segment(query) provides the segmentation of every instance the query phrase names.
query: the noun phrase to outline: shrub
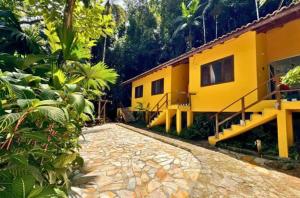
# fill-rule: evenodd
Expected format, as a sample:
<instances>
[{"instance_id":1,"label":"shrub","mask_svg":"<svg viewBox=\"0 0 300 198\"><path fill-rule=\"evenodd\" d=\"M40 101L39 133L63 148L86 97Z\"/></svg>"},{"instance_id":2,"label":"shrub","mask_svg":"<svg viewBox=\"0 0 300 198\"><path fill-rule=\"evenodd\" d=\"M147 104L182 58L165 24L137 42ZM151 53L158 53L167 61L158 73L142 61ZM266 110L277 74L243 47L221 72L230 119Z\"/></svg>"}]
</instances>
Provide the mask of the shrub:
<instances>
[{"instance_id":1,"label":"shrub","mask_svg":"<svg viewBox=\"0 0 300 198\"><path fill-rule=\"evenodd\" d=\"M79 155L79 137L82 133L82 128L85 122L93 119L94 107L90 101L100 94L109 84L115 82L117 75L113 70L107 68L102 62L92 66L86 61L86 55L90 53L90 47L86 46L77 36L75 31L61 28L53 28L45 34L49 37L46 41L52 50L50 54L12 54L0 53L0 68L4 68L3 73L0 69L0 197L66 197L70 188L70 182L69 178L72 174L74 169L83 165L83 160ZM12 14L0 11L1 19ZM17 20L8 24L18 24ZM0 23L3 27L7 24ZM15 28L18 32L21 28ZM60 34L62 30L66 34ZM64 39L62 35L68 35ZM2 36L0 40L6 40Z\"/></svg>"},{"instance_id":2,"label":"shrub","mask_svg":"<svg viewBox=\"0 0 300 198\"><path fill-rule=\"evenodd\" d=\"M300 83L300 66L298 66L288 72L282 79L282 82L291 86L295 85L299 85Z\"/></svg>"}]
</instances>

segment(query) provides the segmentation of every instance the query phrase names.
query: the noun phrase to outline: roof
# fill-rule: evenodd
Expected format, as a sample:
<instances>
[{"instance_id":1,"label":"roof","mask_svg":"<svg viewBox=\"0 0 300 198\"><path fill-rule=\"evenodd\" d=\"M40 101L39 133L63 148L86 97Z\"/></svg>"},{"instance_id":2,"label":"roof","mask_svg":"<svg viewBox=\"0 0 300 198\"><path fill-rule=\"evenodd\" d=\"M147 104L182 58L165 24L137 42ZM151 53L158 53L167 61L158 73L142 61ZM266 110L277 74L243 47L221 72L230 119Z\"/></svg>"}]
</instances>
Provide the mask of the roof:
<instances>
[{"instance_id":1,"label":"roof","mask_svg":"<svg viewBox=\"0 0 300 198\"><path fill-rule=\"evenodd\" d=\"M193 55L201 52L207 49L209 49L217 45L234 38L238 37L243 34L250 31L255 31L261 33L280 26L283 24L298 18L300 18L300 3L293 3L288 6L282 7L281 9L277 10L270 14L266 15L266 16L247 24L228 33L199 47L182 54L179 56L157 66L143 73L123 82L122 85L128 84L133 81L148 75L149 74L159 70L175 64L188 58Z\"/></svg>"}]
</instances>

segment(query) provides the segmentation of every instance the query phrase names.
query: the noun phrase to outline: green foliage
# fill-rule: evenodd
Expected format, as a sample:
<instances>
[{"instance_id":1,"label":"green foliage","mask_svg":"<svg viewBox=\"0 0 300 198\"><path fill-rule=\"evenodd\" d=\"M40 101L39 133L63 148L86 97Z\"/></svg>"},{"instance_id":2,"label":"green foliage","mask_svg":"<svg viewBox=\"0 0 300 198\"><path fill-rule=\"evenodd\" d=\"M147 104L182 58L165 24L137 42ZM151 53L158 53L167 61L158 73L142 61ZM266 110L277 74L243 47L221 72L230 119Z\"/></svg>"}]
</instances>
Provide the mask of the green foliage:
<instances>
[{"instance_id":1,"label":"green foliage","mask_svg":"<svg viewBox=\"0 0 300 198\"><path fill-rule=\"evenodd\" d=\"M276 131L276 124L271 122L265 125L257 127L247 133L241 135L221 142L217 143L217 145L222 146L227 146L237 148L252 150L252 151L257 152L257 148L255 144L255 141L259 139L262 143L262 146L261 153L265 155L269 155L276 156L278 155L277 136L274 136L274 131Z\"/></svg>"},{"instance_id":2,"label":"green foliage","mask_svg":"<svg viewBox=\"0 0 300 198\"><path fill-rule=\"evenodd\" d=\"M92 102L88 100L99 96L113 83L115 83L118 76L114 70L108 68L103 62L92 66L89 62L91 47L94 43L90 36L84 37L84 32L79 32L81 24L76 24L74 29L61 27L59 20L60 16L54 16L56 20L51 20L52 14L60 14L55 12L45 14L46 27L37 26L39 32L44 32L42 40L32 40L24 30L16 16L10 11L0 9L0 123L0 197L24 198L47 197L61 197L66 198L70 187L70 177L73 171L83 165L83 160L78 153L80 136L85 122L94 119L94 107ZM28 0L22 5L34 5L33 7L45 6L46 2L55 7L61 8L55 4L64 5L65 1ZM103 30L102 34L108 34L112 30L107 26L102 26ZM98 23L108 24L108 19L97 18ZM32 10L33 14L38 14L41 10ZM90 13L82 18L92 18ZM17 9L11 9L18 13Z\"/></svg>"},{"instance_id":3,"label":"green foliage","mask_svg":"<svg viewBox=\"0 0 300 198\"><path fill-rule=\"evenodd\" d=\"M175 25L177 25L177 29L174 31L173 36L174 37L178 36L178 33L185 31L187 32L186 35L187 48L190 49L193 47L193 39L192 30L193 26L197 27L200 26L199 17L196 15L200 5L200 1L198 0L193 0L187 5L183 2L182 1L181 8L182 16L180 16L176 19L175 20Z\"/></svg>"},{"instance_id":4,"label":"green foliage","mask_svg":"<svg viewBox=\"0 0 300 198\"><path fill-rule=\"evenodd\" d=\"M166 134L170 134L171 136L180 137L184 139L191 140L199 140L206 139L210 136L212 131L213 131L211 122L206 115L202 114L196 114L195 118L194 119L194 124L191 126L187 128L183 128L180 134L177 133L175 128L174 127ZM156 132L162 133L166 133L165 128L164 126L155 126L150 129Z\"/></svg>"},{"instance_id":5,"label":"green foliage","mask_svg":"<svg viewBox=\"0 0 300 198\"><path fill-rule=\"evenodd\" d=\"M112 35L115 27L115 23L111 14L106 14L104 7L100 1L81 0L83 1L76 1L73 18L74 22L74 29L78 34L84 38L98 39L99 37L108 35ZM63 23L63 15L66 3L66 0L25 0L18 10L20 14L25 15L29 17L41 17L47 23L51 22L55 24L55 26L61 26Z\"/></svg>"},{"instance_id":6,"label":"green foliage","mask_svg":"<svg viewBox=\"0 0 300 198\"><path fill-rule=\"evenodd\" d=\"M291 86L294 85L299 85L300 83L300 66L298 66L288 72L282 79L282 81L284 84L291 85Z\"/></svg>"},{"instance_id":7,"label":"green foliage","mask_svg":"<svg viewBox=\"0 0 300 198\"><path fill-rule=\"evenodd\" d=\"M42 50L33 36L28 34L23 30L22 31L21 25L18 20L15 14L8 10L5 10L1 9L0 12L0 52L3 52L12 54L16 52L21 54L38 53Z\"/></svg>"}]
</instances>

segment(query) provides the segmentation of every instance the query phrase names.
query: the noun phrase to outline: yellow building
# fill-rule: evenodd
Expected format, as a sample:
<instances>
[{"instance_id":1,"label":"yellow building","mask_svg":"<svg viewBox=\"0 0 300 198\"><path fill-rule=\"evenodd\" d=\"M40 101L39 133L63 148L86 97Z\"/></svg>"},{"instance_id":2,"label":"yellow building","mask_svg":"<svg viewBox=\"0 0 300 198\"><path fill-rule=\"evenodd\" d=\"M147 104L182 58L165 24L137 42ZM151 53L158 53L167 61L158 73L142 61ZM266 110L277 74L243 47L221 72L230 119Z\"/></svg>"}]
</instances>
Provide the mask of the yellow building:
<instances>
[{"instance_id":1,"label":"yellow building","mask_svg":"<svg viewBox=\"0 0 300 198\"><path fill-rule=\"evenodd\" d=\"M209 137L209 142L214 145L219 141L234 137L277 118L278 128L278 144L280 157L288 157L288 147L294 144L292 118L292 112L300 112L300 100L296 98L289 100L283 99L283 95L293 91L300 91L295 88L283 91L278 77L282 75L295 66L300 65L300 3L282 9L238 29L198 48L194 49L131 79L127 80L123 84L132 83L132 111L135 111L137 106L142 106L148 113L149 127L162 124L166 124L166 131L169 131L173 115L176 116L176 124L177 132L180 133L182 126L182 112L187 112L187 127L193 123L193 112L212 113L216 128L215 136ZM224 124L234 118L239 118L240 122L224 130Z\"/></svg>"}]
</instances>

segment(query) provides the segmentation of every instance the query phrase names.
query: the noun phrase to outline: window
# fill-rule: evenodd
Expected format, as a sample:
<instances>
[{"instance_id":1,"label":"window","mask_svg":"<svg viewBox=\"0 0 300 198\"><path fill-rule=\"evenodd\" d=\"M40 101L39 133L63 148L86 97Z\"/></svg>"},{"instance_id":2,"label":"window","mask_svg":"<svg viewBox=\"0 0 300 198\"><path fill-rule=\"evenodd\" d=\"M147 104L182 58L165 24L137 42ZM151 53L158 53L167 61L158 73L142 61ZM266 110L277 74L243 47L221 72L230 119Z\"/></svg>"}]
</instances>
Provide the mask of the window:
<instances>
[{"instance_id":1,"label":"window","mask_svg":"<svg viewBox=\"0 0 300 198\"><path fill-rule=\"evenodd\" d=\"M164 93L164 79L160 79L152 82L152 95L156 95Z\"/></svg>"},{"instance_id":2,"label":"window","mask_svg":"<svg viewBox=\"0 0 300 198\"><path fill-rule=\"evenodd\" d=\"M143 97L143 85L136 87L135 88L135 98L139 98Z\"/></svg>"},{"instance_id":3,"label":"window","mask_svg":"<svg viewBox=\"0 0 300 198\"><path fill-rule=\"evenodd\" d=\"M201 66L201 86L205 86L223 83L234 81L234 56L230 56L207 64Z\"/></svg>"}]
</instances>

